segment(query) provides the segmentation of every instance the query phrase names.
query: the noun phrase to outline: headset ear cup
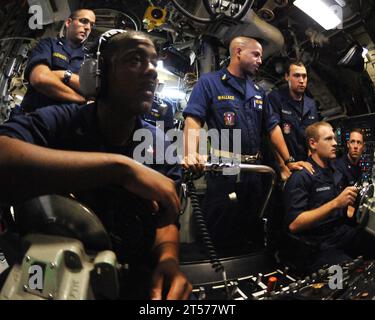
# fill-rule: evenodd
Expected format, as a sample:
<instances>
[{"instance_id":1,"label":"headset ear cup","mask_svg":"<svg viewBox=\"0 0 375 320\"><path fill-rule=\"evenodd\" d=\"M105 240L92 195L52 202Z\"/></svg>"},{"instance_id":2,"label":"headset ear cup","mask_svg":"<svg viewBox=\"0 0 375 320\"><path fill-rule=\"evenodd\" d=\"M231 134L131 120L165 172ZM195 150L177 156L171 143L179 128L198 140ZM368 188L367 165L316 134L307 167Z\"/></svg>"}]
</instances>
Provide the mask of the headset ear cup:
<instances>
[{"instance_id":1,"label":"headset ear cup","mask_svg":"<svg viewBox=\"0 0 375 320\"><path fill-rule=\"evenodd\" d=\"M100 93L101 95L107 94L99 91L106 91L101 88L103 84L106 85L106 80L103 81L103 75L104 64L101 57L102 41L103 45L109 41L112 37L118 34L126 32L126 30L118 29L113 29L106 32L100 36L98 43L98 47L96 55L96 58L90 58L85 60L81 66L79 73L80 85L80 90L83 96L87 99L93 99L97 98Z\"/></svg>"},{"instance_id":2,"label":"headset ear cup","mask_svg":"<svg viewBox=\"0 0 375 320\"><path fill-rule=\"evenodd\" d=\"M83 95L86 99L92 99L96 98L100 89L100 76L96 74L97 72L97 67L98 61L93 58L89 58L84 61L80 69L79 74L80 86L80 90Z\"/></svg>"}]
</instances>

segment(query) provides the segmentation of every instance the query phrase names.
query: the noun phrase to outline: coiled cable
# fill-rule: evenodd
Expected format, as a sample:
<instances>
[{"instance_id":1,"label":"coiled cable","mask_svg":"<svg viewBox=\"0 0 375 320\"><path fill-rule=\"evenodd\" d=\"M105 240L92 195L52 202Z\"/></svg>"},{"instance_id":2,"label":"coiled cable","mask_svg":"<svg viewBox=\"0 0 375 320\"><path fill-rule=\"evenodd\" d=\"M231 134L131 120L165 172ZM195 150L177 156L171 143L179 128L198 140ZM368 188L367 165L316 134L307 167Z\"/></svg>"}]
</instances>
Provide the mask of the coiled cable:
<instances>
[{"instance_id":1,"label":"coiled cable","mask_svg":"<svg viewBox=\"0 0 375 320\"><path fill-rule=\"evenodd\" d=\"M204 218L202 209L200 207L198 196L196 188L194 184L194 176L191 171L187 171L185 175L187 177L186 181L187 189L188 196L190 197L193 211L193 215L195 223L198 229L199 234L202 240L209 257L209 259L213 269L218 273L221 272L223 277L224 284L228 298L229 300L231 296L229 289L227 277L224 267L220 261L217 254L216 250L209 233L207 227L206 223Z\"/></svg>"}]
</instances>

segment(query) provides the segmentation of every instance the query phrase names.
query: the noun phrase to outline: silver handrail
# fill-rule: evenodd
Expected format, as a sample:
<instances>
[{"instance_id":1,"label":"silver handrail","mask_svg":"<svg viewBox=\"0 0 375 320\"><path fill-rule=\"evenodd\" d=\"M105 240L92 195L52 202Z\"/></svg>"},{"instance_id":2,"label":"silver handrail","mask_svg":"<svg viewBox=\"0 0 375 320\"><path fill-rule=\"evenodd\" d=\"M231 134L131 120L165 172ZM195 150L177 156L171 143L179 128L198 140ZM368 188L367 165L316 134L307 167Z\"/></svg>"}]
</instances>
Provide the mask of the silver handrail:
<instances>
[{"instance_id":1,"label":"silver handrail","mask_svg":"<svg viewBox=\"0 0 375 320\"><path fill-rule=\"evenodd\" d=\"M276 180L276 173L271 167L263 165L242 164L224 163L217 164L211 163L206 163L204 171L217 172L223 172L224 169L232 169L234 171L239 169L239 172L248 172L266 174L271 174L271 181L270 186L267 193L266 199L263 206L259 216L262 219L264 219L264 213L268 205Z\"/></svg>"}]
</instances>

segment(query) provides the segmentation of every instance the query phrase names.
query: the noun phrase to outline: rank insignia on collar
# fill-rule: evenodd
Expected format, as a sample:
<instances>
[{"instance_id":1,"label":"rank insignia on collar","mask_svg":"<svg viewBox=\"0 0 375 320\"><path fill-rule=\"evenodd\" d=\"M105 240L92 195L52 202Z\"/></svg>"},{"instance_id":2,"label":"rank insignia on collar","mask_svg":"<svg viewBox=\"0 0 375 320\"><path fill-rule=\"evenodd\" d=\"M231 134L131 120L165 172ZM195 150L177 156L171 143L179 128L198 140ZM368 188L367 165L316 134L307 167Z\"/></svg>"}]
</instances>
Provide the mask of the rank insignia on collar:
<instances>
[{"instance_id":1,"label":"rank insignia on collar","mask_svg":"<svg viewBox=\"0 0 375 320\"><path fill-rule=\"evenodd\" d=\"M259 86L255 84L254 85L254 86L256 90L260 90Z\"/></svg>"},{"instance_id":2,"label":"rank insignia on collar","mask_svg":"<svg viewBox=\"0 0 375 320\"><path fill-rule=\"evenodd\" d=\"M235 124L235 118L236 114L233 112L225 112L224 115L224 122L225 126L234 126Z\"/></svg>"}]
</instances>

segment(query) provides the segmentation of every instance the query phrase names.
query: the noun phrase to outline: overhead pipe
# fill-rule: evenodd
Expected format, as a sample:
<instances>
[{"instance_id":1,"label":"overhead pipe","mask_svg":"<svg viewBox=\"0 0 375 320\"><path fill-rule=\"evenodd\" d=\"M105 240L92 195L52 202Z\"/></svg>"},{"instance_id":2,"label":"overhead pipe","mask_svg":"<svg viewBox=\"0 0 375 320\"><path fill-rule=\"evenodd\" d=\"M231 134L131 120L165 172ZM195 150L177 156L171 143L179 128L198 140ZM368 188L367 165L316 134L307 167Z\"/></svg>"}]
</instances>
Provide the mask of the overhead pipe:
<instances>
[{"instance_id":1,"label":"overhead pipe","mask_svg":"<svg viewBox=\"0 0 375 320\"><path fill-rule=\"evenodd\" d=\"M255 13L251 8L241 20L242 23L226 28L218 29L216 36L220 39L227 44L236 36L246 36L261 39L264 41L263 46L263 59L265 59L277 52L281 51L284 45L285 41L283 36L279 29L270 24L263 20Z\"/></svg>"}]
</instances>

